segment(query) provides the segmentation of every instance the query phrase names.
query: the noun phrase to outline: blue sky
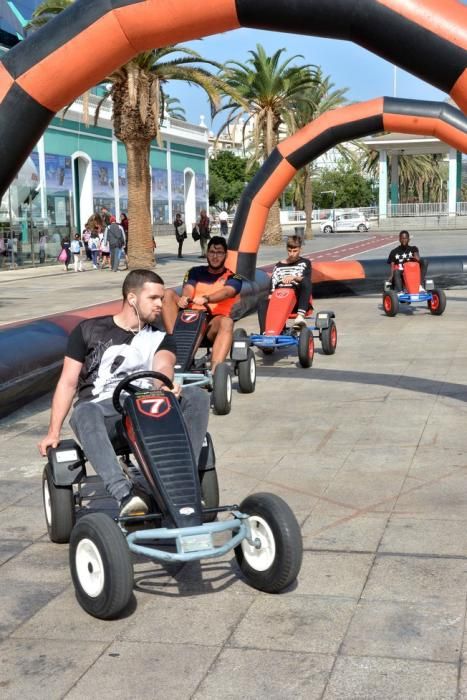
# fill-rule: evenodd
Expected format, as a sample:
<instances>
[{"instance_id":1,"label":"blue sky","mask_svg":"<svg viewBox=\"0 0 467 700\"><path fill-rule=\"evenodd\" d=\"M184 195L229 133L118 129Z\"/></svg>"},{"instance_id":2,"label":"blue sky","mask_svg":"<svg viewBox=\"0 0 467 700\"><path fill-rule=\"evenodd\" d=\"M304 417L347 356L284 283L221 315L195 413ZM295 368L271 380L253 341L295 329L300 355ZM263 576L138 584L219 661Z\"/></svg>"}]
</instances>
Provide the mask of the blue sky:
<instances>
[{"instance_id":1,"label":"blue sky","mask_svg":"<svg viewBox=\"0 0 467 700\"><path fill-rule=\"evenodd\" d=\"M207 58L222 62L232 59L242 62L248 59L248 51L255 48L257 43L261 43L270 54L281 48L287 49L283 57L298 54L304 55L303 62L321 65L325 73L330 75L337 88L347 87L349 101L362 101L381 96L393 96L393 65L351 42L250 29L237 30L186 43ZM201 89L174 83L170 84L168 91L171 96L179 98L185 108L187 119L194 123L199 123L199 115L204 114L207 125L211 128L209 107ZM398 68L396 96L415 99L442 100L447 97L444 93ZM214 126L221 124L218 117Z\"/></svg>"}]
</instances>

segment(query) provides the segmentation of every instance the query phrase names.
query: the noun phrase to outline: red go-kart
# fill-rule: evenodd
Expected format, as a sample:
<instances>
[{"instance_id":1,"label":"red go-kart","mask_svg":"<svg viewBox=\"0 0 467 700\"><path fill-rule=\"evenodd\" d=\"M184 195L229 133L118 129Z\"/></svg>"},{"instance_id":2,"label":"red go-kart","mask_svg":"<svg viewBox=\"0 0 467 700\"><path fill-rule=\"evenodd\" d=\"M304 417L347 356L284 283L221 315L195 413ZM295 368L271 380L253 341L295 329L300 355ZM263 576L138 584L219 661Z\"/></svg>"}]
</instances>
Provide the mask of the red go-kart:
<instances>
[{"instance_id":1,"label":"red go-kart","mask_svg":"<svg viewBox=\"0 0 467 700\"><path fill-rule=\"evenodd\" d=\"M383 296L383 309L387 316L393 317L398 313L400 304L409 304L426 303L430 311L434 315L440 315L444 312L446 305L446 297L443 290L435 288L432 280L426 279L425 288L421 288L421 279L420 264L417 262L407 262L403 264L402 274L403 286L403 291L398 293L393 288L392 281L386 281ZM397 265L393 265L393 270L397 269Z\"/></svg>"},{"instance_id":2,"label":"red go-kart","mask_svg":"<svg viewBox=\"0 0 467 700\"><path fill-rule=\"evenodd\" d=\"M310 324L297 329L287 323L297 317L294 311L296 304L296 297L293 287L277 287L271 294L266 315L265 330L264 334L251 334L250 339L250 344L260 348L264 354L271 354L278 348L297 346L299 364L306 369L312 365L314 354L314 338L319 338L324 354L329 355L334 354L337 346L337 331L334 311L321 311L316 314L313 324L312 301L310 297L310 308L305 317L310 320Z\"/></svg>"}]
</instances>

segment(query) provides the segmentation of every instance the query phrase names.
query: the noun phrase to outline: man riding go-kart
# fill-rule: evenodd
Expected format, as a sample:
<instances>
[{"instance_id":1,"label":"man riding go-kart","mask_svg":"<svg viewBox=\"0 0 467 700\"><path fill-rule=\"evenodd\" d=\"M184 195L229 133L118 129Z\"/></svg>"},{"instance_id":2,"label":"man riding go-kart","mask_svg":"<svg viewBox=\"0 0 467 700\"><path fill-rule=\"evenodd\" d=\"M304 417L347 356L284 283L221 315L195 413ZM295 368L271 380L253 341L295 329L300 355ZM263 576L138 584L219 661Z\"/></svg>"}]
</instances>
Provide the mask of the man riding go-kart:
<instances>
[{"instance_id":1,"label":"man riding go-kart","mask_svg":"<svg viewBox=\"0 0 467 700\"><path fill-rule=\"evenodd\" d=\"M173 379L176 349L172 338L155 325L161 314L164 291L163 280L154 272L147 270L134 270L125 277L122 290L123 300L121 311L114 316L99 317L83 321L71 332L65 355L63 369L54 394L48 435L39 442L39 450L45 457L48 447L58 446L62 427L77 391L79 396L72 413L70 423L89 460L104 483L107 493L119 502L121 516L147 512L147 504L134 490L123 472L112 445L121 417L114 407L112 401L113 390L124 377L139 370L153 370ZM197 387L186 387L180 397L181 409L186 421L194 453L197 460L207 430L209 402L204 392ZM173 390L178 397L181 388L176 386ZM157 380L155 386L162 386Z\"/></svg>"},{"instance_id":2,"label":"man riding go-kart","mask_svg":"<svg viewBox=\"0 0 467 700\"><path fill-rule=\"evenodd\" d=\"M269 296L258 303L258 314L260 333L251 335L249 340L252 345L260 348L264 354L271 354L276 348L297 347L299 361L302 367L311 367L314 355L314 331L321 342L324 354L334 354L337 344L337 331L334 319L335 314L331 311L323 311L316 314L315 324L308 326L312 309L312 299L311 264L309 260L301 256L302 242L300 236L290 236L287 240L287 257L276 264L273 269ZM289 319L293 321L292 327L287 325Z\"/></svg>"},{"instance_id":3,"label":"man riding go-kart","mask_svg":"<svg viewBox=\"0 0 467 700\"><path fill-rule=\"evenodd\" d=\"M440 315L444 312L446 304L446 298L443 290L434 288L433 281L426 279L428 265L427 261L420 257L418 247L409 245L410 237L408 231L404 230L399 233L400 245L392 250L388 257L387 262L391 267L391 274L385 285L383 296L383 309L387 316L395 316L399 310L399 304L409 304L426 303L432 315Z\"/></svg>"},{"instance_id":4,"label":"man riding go-kart","mask_svg":"<svg viewBox=\"0 0 467 700\"><path fill-rule=\"evenodd\" d=\"M83 321L70 336L63 369L54 397L48 434L39 444L40 453L49 457L43 476L44 507L49 537L53 542L70 542L69 563L77 600L86 612L101 619L116 618L127 606L133 594L132 552L158 561L180 563L217 557L233 550L240 570L249 584L259 590L278 593L294 581L301 567L302 545L300 530L294 514L282 499L270 493L251 494L239 505L219 506L217 478L203 486L202 475L216 473L212 465L202 464L202 450L206 460L214 461L213 451L204 447L209 409L208 393L193 385L181 390L172 384L175 356L173 340L154 325L161 311L164 288L161 278L149 269L129 272L123 284L123 306L119 314ZM76 509L84 500L96 497L81 490L94 483L86 472L86 460L90 460L109 494L119 502L120 511L117 517L91 509L75 518ZM84 450L71 440L60 441L60 431L77 389L79 397L70 422ZM124 476L117 455L124 457L129 479ZM215 522L218 512L230 512L230 517ZM145 497L141 498L134 489L136 479ZM213 538L222 532L222 543Z\"/></svg>"}]
</instances>

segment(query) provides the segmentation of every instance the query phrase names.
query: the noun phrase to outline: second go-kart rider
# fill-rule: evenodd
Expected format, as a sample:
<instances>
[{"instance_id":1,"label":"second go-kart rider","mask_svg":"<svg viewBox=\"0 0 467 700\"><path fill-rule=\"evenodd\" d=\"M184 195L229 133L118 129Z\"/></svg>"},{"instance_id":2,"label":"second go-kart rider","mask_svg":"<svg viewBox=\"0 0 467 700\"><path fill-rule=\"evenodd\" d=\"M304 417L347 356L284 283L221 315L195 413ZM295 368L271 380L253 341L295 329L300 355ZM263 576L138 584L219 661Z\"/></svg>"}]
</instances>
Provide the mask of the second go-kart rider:
<instances>
[{"instance_id":1,"label":"second go-kart rider","mask_svg":"<svg viewBox=\"0 0 467 700\"><path fill-rule=\"evenodd\" d=\"M211 370L214 374L217 365L225 361L230 351L233 338L233 321L230 316L231 310L241 290L242 280L225 266L227 251L227 244L224 238L220 236L214 236L209 241L207 249L207 260L208 264L191 268L185 275L181 296L171 290L167 290L163 306L163 318L166 329L171 333L175 324L179 310L189 307L200 309L208 309L211 316L208 324L206 336L212 344L211 363Z\"/></svg>"},{"instance_id":2,"label":"second go-kart rider","mask_svg":"<svg viewBox=\"0 0 467 700\"><path fill-rule=\"evenodd\" d=\"M258 317L260 329L260 333L264 333L268 305L272 292L278 287L290 287L295 291L297 313L293 327L298 329L306 324L305 316L310 306L310 298L312 290L311 274L312 269L310 260L302 257L302 239L298 236L289 236L286 241L287 251L287 257L275 264L271 278L270 294L267 299L260 300L258 307Z\"/></svg>"},{"instance_id":3,"label":"second go-kart rider","mask_svg":"<svg viewBox=\"0 0 467 700\"><path fill-rule=\"evenodd\" d=\"M425 279L428 266L427 261L420 257L418 247L409 245L410 236L408 231L402 230L399 235L400 245L392 250L388 255L387 263L395 266L389 279L392 283L395 291L401 295L403 288L402 275L404 262L418 262L420 266L420 278L421 280L420 291L424 292Z\"/></svg>"},{"instance_id":4,"label":"second go-kart rider","mask_svg":"<svg viewBox=\"0 0 467 700\"><path fill-rule=\"evenodd\" d=\"M116 435L117 425L122 418L112 405L113 390L123 378L136 371L151 370L160 372L173 380L176 351L174 339L158 327L165 290L163 281L159 275L149 270L132 270L125 278L122 289L123 301L121 311L117 314L83 320L70 334L64 360L63 369L54 394L48 433L38 444L40 452L45 457L48 446L57 447L62 427L77 391L78 399L71 416L70 424L91 464L104 483L107 493L118 501L121 517L147 513L147 503L133 488L130 481L126 478L110 440ZM175 385L173 391L180 399L181 407L193 449L195 460L198 461L207 428L209 412L209 397L203 390L196 386L183 388L183 396L179 386ZM151 380L156 388L161 386L161 382Z\"/></svg>"}]
</instances>

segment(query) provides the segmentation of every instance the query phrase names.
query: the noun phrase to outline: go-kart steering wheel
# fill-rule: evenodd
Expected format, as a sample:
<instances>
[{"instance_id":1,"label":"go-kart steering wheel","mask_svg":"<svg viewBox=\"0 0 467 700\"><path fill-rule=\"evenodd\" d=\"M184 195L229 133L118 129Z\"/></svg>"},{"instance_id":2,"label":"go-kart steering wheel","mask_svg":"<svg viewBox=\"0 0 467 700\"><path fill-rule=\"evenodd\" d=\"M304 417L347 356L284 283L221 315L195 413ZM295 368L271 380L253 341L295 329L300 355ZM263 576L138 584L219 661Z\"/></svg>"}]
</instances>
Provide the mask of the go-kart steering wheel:
<instances>
[{"instance_id":1,"label":"go-kart steering wheel","mask_svg":"<svg viewBox=\"0 0 467 700\"><path fill-rule=\"evenodd\" d=\"M134 372L120 381L114 390L112 398L113 405L116 411L123 414L123 409L120 400L120 394L125 391L131 394L135 394L143 389L139 386L132 384L135 380L145 378L153 378L159 380L169 389L173 389L173 382L165 375L159 372L150 370L144 370L142 371Z\"/></svg>"}]
</instances>

